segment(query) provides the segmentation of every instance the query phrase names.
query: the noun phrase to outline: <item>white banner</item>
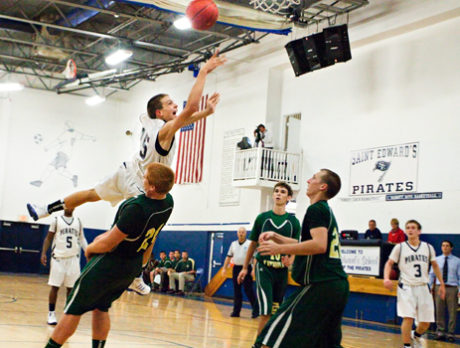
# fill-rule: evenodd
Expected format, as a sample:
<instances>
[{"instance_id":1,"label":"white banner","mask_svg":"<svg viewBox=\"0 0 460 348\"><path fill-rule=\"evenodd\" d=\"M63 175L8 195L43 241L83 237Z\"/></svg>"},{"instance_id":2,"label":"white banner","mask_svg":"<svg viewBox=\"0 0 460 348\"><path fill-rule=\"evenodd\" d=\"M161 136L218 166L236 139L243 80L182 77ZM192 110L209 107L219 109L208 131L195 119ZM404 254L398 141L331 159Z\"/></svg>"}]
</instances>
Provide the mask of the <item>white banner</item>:
<instances>
[{"instance_id":1,"label":"white banner","mask_svg":"<svg viewBox=\"0 0 460 348\"><path fill-rule=\"evenodd\" d=\"M219 206L238 206L240 203L240 189L233 187L232 183L233 161L236 148L236 144L240 141L244 134L244 128L235 129L224 132L222 159L222 163L221 168L222 168L221 177L219 201Z\"/></svg>"},{"instance_id":2,"label":"white banner","mask_svg":"<svg viewBox=\"0 0 460 348\"><path fill-rule=\"evenodd\" d=\"M419 148L419 142L409 143L372 148L354 151L351 152L350 167L350 175L349 196L375 195L385 195L391 193L410 193L417 192L417 183Z\"/></svg>"},{"instance_id":3,"label":"white banner","mask_svg":"<svg viewBox=\"0 0 460 348\"><path fill-rule=\"evenodd\" d=\"M375 276L379 276L380 254L380 246L341 246L341 259L344 269L347 274L366 275Z\"/></svg>"}]
</instances>

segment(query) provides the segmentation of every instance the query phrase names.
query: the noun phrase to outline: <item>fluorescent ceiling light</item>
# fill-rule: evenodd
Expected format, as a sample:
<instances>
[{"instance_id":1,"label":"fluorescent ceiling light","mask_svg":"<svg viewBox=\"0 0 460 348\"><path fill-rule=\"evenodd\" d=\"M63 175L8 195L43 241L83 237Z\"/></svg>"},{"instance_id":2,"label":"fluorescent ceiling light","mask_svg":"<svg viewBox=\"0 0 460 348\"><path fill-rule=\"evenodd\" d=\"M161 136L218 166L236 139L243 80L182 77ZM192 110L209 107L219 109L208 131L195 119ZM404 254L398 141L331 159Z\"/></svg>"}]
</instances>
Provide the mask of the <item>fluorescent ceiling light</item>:
<instances>
[{"instance_id":1,"label":"fluorescent ceiling light","mask_svg":"<svg viewBox=\"0 0 460 348\"><path fill-rule=\"evenodd\" d=\"M129 50L124 49L120 49L105 57L105 62L109 65L116 65L122 62L132 56L133 52Z\"/></svg>"},{"instance_id":2,"label":"fluorescent ceiling light","mask_svg":"<svg viewBox=\"0 0 460 348\"><path fill-rule=\"evenodd\" d=\"M22 84L14 82L2 82L4 83L0 83L0 92L9 91L19 91L23 89L24 87Z\"/></svg>"},{"instance_id":3,"label":"fluorescent ceiling light","mask_svg":"<svg viewBox=\"0 0 460 348\"><path fill-rule=\"evenodd\" d=\"M102 97L98 95L94 95L94 96L87 98L85 101L87 105L94 106L99 104L105 101L106 100L105 97Z\"/></svg>"},{"instance_id":4,"label":"fluorescent ceiling light","mask_svg":"<svg viewBox=\"0 0 460 348\"><path fill-rule=\"evenodd\" d=\"M191 26L191 22L189 18L184 16L178 19L173 23L175 27L181 30L184 30L189 29L193 26Z\"/></svg>"}]
</instances>

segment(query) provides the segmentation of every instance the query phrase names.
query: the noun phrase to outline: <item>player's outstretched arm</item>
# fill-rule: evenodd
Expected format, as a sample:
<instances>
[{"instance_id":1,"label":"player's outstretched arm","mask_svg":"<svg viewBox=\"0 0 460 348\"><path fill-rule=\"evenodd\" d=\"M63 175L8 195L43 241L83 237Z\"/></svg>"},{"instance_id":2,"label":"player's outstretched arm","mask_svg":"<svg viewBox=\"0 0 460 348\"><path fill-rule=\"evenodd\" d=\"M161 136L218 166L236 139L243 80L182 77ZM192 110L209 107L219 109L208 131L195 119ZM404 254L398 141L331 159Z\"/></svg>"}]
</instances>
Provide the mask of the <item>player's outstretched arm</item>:
<instances>
[{"instance_id":1,"label":"player's outstretched arm","mask_svg":"<svg viewBox=\"0 0 460 348\"><path fill-rule=\"evenodd\" d=\"M445 298L445 284L443 280L442 274L438 264L437 264L436 260L432 260L434 261L431 261L432 268L434 272L440 283L439 291L439 295L442 300L446 299Z\"/></svg>"},{"instance_id":2,"label":"player's outstretched arm","mask_svg":"<svg viewBox=\"0 0 460 348\"><path fill-rule=\"evenodd\" d=\"M273 240L275 243L280 244L291 244L298 243L298 240L296 239L284 236L272 231L267 231L269 232L263 232L259 237L259 243L261 243L264 241Z\"/></svg>"},{"instance_id":3,"label":"player's outstretched arm","mask_svg":"<svg viewBox=\"0 0 460 348\"><path fill-rule=\"evenodd\" d=\"M162 128L158 134L158 138L160 145L169 144L177 131L181 128L188 124L189 120L193 114L199 111L199 106L205 83L207 75L219 66L224 64L227 59L223 56L218 56L218 51L217 49L213 56L202 66L190 93L185 106L181 113L173 120L167 122Z\"/></svg>"},{"instance_id":4,"label":"player's outstretched arm","mask_svg":"<svg viewBox=\"0 0 460 348\"><path fill-rule=\"evenodd\" d=\"M388 259L386 263L385 262L384 273L384 278L383 283L384 287L388 289L389 290L393 290L393 283L390 279L390 274L394 264L394 262L392 259Z\"/></svg>"},{"instance_id":5,"label":"player's outstretched arm","mask_svg":"<svg viewBox=\"0 0 460 348\"><path fill-rule=\"evenodd\" d=\"M185 125L185 126L196 122L201 119L209 116L213 114L220 100L220 95L219 93L215 93L210 97L208 98L205 110L197 112L194 113L188 120Z\"/></svg>"},{"instance_id":6,"label":"player's outstretched arm","mask_svg":"<svg viewBox=\"0 0 460 348\"><path fill-rule=\"evenodd\" d=\"M310 232L313 239L299 243L294 238L292 243L282 244L277 243L273 240L268 240L261 243L258 250L262 255L275 255L279 254L300 255L309 255L322 254L326 252L327 248L327 241L328 237L327 228L323 227L312 228Z\"/></svg>"},{"instance_id":7,"label":"player's outstretched arm","mask_svg":"<svg viewBox=\"0 0 460 348\"><path fill-rule=\"evenodd\" d=\"M116 225L107 233L105 233L99 238L87 246L85 253L86 257L89 259L95 254L100 254L108 252L112 250L126 238L128 234L124 234Z\"/></svg>"}]
</instances>

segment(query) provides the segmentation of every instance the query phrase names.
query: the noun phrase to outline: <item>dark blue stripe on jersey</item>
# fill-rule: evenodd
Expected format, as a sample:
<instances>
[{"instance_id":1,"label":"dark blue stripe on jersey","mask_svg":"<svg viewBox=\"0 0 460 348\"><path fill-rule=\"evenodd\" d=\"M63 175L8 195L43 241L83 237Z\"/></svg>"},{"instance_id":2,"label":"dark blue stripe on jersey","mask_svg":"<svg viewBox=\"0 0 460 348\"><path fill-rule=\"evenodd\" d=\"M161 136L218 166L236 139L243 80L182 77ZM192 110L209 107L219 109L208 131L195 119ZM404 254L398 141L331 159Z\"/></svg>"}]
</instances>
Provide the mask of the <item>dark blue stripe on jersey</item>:
<instances>
[{"instance_id":1,"label":"dark blue stripe on jersey","mask_svg":"<svg viewBox=\"0 0 460 348\"><path fill-rule=\"evenodd\" d=\"M168 150L164 150L161 146L158 139L158 134L155 143L155 148L158 154L159 154L164 157L168 155L174 143L175 139L175 137L174 136L171 142L170 148Z\"/></svg>"}]
</instances>

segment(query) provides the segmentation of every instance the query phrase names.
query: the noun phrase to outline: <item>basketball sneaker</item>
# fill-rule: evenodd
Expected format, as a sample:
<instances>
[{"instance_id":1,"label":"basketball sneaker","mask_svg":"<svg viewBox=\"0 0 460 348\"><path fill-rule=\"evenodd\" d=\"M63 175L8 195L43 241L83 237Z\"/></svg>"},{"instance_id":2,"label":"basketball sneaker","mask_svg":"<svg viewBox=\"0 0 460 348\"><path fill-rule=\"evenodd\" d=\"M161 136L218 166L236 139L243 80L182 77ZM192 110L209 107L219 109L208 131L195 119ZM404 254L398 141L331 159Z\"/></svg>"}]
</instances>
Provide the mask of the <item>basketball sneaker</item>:
<instances>
[{"instance_id":1,"label":"basketball sneaker","mask_svg":"<svg viewBox=\"0 0 460 348\"><path fill-rule=\"evenodd\" d=\"M37 221L38 219L46 217L50 215L46 207L47 206L42 206L34 204L28 203L27 206L28 211L30 216L32 217L34 221Z\"/></svg>"},{"instance_id":2,"label":"basketball sneaker","mask_svg":"<svg viewBox=\"0 0 460 348\"><path fill-rule=\"evenodd\" d=\"M57 323L57 319L54 311L50 311L48 314L48 318L47 323L49 325L56 325Z\"/></svg>"},{"instance_id":3,"label":"basketball sneaker","mask_svg":"<svg viewBox=\"0 0 460 348\"><path fill-rule=\"evenodd\" d=\"M151 290L150 286L146 285L143 281L142 277L137 277L139 278L135 278L128 288L128 290L133 291L140 295L148 295L151 291Z\"/></svg>"},{"instance_id":4,"label":"basketball sneaker","mask_svg":"<svg viewBox=\"0 0 460 348\"><path fill-rule=\"evenodd\" d=\"M425 343L425 339L424 338L420 336L420 337L415 336L415 330L412 330L411 334L412 342L412 347L415 348L421 348L426 347Z\"/></svg>"}]
</instances>

